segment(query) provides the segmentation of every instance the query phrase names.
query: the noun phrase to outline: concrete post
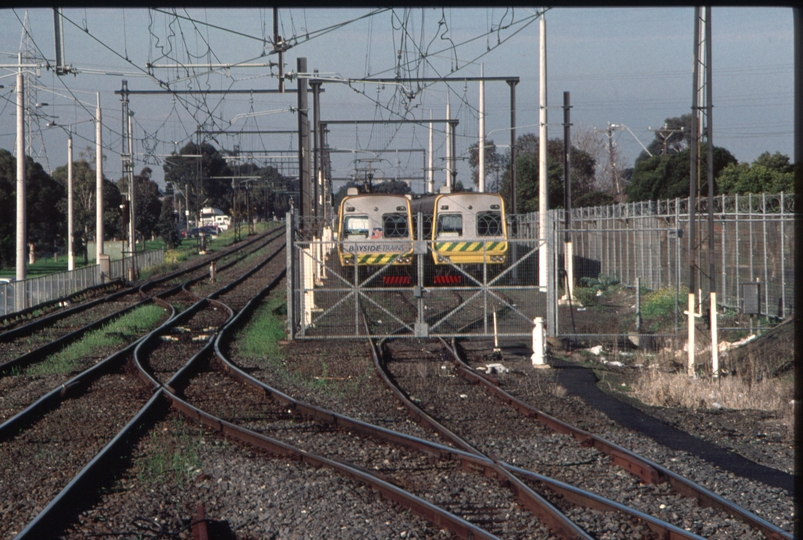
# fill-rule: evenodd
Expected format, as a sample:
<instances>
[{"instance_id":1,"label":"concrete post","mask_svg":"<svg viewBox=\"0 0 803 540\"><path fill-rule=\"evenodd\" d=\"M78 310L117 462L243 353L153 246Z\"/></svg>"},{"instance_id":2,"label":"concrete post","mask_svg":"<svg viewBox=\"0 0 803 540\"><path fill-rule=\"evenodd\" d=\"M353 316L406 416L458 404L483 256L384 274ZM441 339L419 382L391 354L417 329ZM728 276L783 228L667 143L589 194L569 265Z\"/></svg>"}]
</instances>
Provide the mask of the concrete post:
<instances>
[{"instance_id":1,"label":"concrete post","mask_svg":"<svg viewBox=\"0 0 803 540\"><path fill-rule=\"evenodd\" d=\"M533 340L532 345L533 349L533 353L531 357L533 367L541 368L550 367L545 363L546 349L546 336L545 332L544 321L542 317L536 317L534 320L534 327L532 332Z\"/></svg>"}]
</instances>

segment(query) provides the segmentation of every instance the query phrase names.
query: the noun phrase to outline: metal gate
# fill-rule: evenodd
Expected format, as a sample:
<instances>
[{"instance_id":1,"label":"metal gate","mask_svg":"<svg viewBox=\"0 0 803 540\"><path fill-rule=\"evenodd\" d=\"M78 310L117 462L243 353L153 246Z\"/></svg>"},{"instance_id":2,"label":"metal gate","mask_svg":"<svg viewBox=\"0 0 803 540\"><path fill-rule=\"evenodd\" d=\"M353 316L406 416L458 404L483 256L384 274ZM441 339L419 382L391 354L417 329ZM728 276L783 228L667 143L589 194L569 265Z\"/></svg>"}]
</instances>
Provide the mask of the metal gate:
<instances>
[{"instance_id":1,"label":"metal gate","mask_svg":"<svg viewBox=\"0 0 803 540\"><path fill-rule=\"evenodd\" d=\"M332 235L331 223L321 219L303 219L288 213L287 227L288 265L288 334L291 339L363 338L367 335L422 338L427 337L531 337L535 317L547 318L550 311L548 297L554 297L554 282L537 284L539 249L546 241L535 237L532 230L508 221L511 233L504 263L453 264L443 259L437 265L432 242L421 238L421 226L413 244L412 256L403 261L378 261L372 265L360 265L366 259L351 257L351 264L342 264L337 253L339 243ZM485 245L475 243L471 245L458 245L454 249L473 250L484 255ZM555 273L550 263L550 276Z\"/></svg>"}]
</instances>

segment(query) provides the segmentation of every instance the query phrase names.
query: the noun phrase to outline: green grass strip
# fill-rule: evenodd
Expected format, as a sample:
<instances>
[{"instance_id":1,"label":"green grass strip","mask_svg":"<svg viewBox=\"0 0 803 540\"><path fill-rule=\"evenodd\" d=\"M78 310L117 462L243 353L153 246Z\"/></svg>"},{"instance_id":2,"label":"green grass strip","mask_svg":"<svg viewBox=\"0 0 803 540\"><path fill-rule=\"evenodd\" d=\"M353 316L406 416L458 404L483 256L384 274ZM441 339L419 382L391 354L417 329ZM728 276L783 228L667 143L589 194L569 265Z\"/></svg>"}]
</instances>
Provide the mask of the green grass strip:
<instances>
[{"instance_id":1,"label":"green grass strip","mask_svg":"<svg viewBox=\"0 0 803 540\"><path fill-rule=\"evenodd\" d=\"M76 371L82 360L98 355L100 351L106 351L113 347L119 348L138 338L146 332L155 328L163 321L166 313L165 309L154 304L145 304L126 314L111 321L102 327L88 333L80 340L69 345L43 362L33 365L25 371L26 375L41 375L70 373Z\"/></svg>"},{"instance_id":2,"label":"green grass strip","mask_svg":"<svg viewBox=\"0 0 803 540\"><path fill-rule=\"evenodd\" d=\"M278 360L281 356L278 342L286 337L285 328L285 321L281 309L285 304L285 293L275 293L268 296L261 306L256 309L249 322L237 335L238 354L244 357L255 360L257 364L263 367L271 360Z\"/></svg>"}]
</instances>

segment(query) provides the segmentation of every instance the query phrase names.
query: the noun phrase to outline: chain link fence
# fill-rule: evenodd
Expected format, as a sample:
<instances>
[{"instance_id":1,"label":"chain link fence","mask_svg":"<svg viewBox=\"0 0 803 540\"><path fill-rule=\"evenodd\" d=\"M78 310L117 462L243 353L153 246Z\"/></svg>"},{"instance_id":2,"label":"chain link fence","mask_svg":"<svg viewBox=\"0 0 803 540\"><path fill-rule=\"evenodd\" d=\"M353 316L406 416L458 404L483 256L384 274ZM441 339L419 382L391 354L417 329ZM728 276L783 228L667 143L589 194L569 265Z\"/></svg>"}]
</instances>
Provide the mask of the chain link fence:
<instances>
[{"instance_id":1,"label":"chain link fence","mask_svg":"<svg viewBox=\"0 0 803 540\"><path fill-rule=\"evenodd\" d=\"M503 264L453 264L447 260L431 264L446 252L433 253L433 245L421 232L427 225L420 216L413 219L416 232L404 264L390 261L365 265L366 255L340 259L330 219L293 217L288 223L288 324L288 331L293 338L355 337L366 333L360 316L365 313L375 335L439 336L525 336L532 331L534 317L544 317L549 335L566 336L576 333L570 318L571 298L565 295L569 277L576 286L589 282L618 283L629 289L661 291L674 296L675 334L685 316L690 272L695 271L696 299L705 307L711 290L711 267L719 306L745 312L745 290L750 294L748 313L783 319L792 315L794 274L793 195L762 195L716 196L709 227L708 200L699 199L695 237L689 238L689 199L650 201L572 210L568 224L563 209L548 212L548 231L540 231L539 214L507 215L507 250ZM539 259L544 249L549 255L543 284ZM486 249L481 242L455 246L454 250ZM608 327L612 337L640 330ZM696 250L696 264L692 270L689 262L690 249ZM565 264L570 245L572 265ZM623 306L635 315L635 306Z\"/></svg>"},{"instance_id":2,"label":"chain link fence","mask_svg":"<svg viewBox=\"0 0 803 540\"><path fill-rule=\"evenodd\" d=\"M570 230L565 228L565 216L562 210L555 211L551 217L558 238L568 231L573 246L576 280L584 278L614 278L632 288L638 282L648 289L673 288L681 298L687 294L691 271L696 272L697 300L707 298L711 291L711 271L719 305L743 312L746 290L760 292L751 310L773 318L782 319L789 317L793 310L794 260L794 196L782 193L773 194L717 196L714 200L711 223L709 227L707 198L699 198L695 238L689 238L689 199L680 199L632 203L571 210ZM696 251L696 264L693 271L689 261L690 248ZM562 242L556 241L559 260L563 259Z\"/></svg>"},{"instance_id":3,"label":"chain link fence","mask_svg":"<svg viewBox=\"0 0 803 540\"><path fill-rule=\"evenodd\" d=\"M68 296L77 292L103 283L99 265L95 265L77 269L19 281L0 283L0 316L8 315L47 302ZM141 270L162 263L164 259L164 249L156 249L137 253L133 263L136 268ZM127 279L133 261L130 257L110 262L108 279Z\"/></svg>"}]
</instances>

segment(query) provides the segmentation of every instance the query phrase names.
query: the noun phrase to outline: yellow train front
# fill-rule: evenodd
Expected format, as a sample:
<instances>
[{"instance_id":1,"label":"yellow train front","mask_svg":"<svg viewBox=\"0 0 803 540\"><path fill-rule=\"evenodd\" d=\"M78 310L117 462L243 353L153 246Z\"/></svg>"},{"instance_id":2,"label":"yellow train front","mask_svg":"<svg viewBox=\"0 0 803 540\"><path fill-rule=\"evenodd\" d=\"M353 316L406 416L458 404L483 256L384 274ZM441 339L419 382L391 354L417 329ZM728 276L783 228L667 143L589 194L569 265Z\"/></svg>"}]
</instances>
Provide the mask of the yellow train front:
<instances>
[{"instance_id":1,"label":"yellow train front","mask_svg":"<svg viewBox=\"0 0 803 540\"><path fill-rule=\"evenodd\" d=\"M424 237L429 240L434 264L441 267L433 278L435 284L456 283L460 281L460 273L448 272L452 265L460 266L464 270L479 276L483 264L500 268L507 262L508 240L504 202L500 194L490 193L459 192L430 195L413 201L412 207L414 214L421 213L424 219L423 230Z\"/></svg>"},{"instance_id":2,"label":"yellow train front","mask_svg":"<svg viewBox=\"0 0 803 540\"><path fill-rule=\"evenodd\" d=\"M367 275L382 271L382 285L407 285L411 283L410 268L413 257L413 234L410 199L404 195L390 194L359 194L352 187L339 206L338 225L338 254L341 266L348 271L358 268L361 275Z\"/></svg>"}]
</instances>

